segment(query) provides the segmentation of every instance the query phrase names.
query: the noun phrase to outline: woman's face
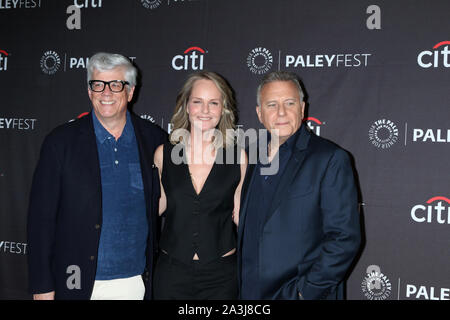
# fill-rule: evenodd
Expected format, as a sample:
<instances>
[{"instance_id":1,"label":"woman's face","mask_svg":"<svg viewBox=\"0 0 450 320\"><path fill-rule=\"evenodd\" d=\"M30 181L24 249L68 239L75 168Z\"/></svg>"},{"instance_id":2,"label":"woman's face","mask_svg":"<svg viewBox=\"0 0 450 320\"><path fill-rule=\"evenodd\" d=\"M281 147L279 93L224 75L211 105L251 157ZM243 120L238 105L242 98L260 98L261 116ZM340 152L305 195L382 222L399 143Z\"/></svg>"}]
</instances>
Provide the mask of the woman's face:
<instances>
[{"instance_id":1,"label":"woman's face","mask_svg":"<svg viewBox=\"0 0 450 320\"><path fill-rule=\"evenodd\" d=\"M187 110L191 127L201 130L202 132L214 129L218 124L221 118L223 108L222 97L221 93L213 81L205 79L201 79L194 82L190 96L187 105Z\"/></svg>"}]
</instances>

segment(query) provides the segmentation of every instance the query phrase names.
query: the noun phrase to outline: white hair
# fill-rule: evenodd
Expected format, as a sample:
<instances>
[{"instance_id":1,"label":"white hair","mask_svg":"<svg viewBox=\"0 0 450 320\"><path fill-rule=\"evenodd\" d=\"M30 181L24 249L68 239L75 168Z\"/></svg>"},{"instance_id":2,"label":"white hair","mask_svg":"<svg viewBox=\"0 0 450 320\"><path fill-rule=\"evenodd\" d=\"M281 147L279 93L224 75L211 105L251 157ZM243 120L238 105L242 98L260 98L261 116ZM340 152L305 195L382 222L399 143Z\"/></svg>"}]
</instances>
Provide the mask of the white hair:
<instances>
[{"instance_id":1,"label":"white hair","mask_svg":"<svg viewBox=\"0 0 450 320\"><path fill-rule=\"evenodd\" d=\"M93 55L89 60L87 67L87 81L92 80L92 75L94 72L96 70L101 72L108 71L118 68L124 68L124 73L125 81L129 82L129 87L131 88L136 86L137 78L137 68L131 63L129 59L122 55L118 54L114 54L108 53L100 52Z\"/></svg>"}]
</instances>

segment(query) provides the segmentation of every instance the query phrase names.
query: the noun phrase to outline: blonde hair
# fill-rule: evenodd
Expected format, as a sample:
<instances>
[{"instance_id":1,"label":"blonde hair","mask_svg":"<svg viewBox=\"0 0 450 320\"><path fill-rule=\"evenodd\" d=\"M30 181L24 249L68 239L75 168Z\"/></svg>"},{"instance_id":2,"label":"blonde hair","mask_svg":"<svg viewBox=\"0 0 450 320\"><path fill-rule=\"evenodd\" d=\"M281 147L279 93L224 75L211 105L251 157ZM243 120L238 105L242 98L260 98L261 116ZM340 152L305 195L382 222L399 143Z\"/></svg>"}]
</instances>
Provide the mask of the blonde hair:
<instances>
[{"instance_id":1,"label":"blonde hair","mask_svg":"<svg viewBox=\"0 0 450 320\"><path fill-rule=\"evenodd\" d=\"M216 129L222 134L223 145L218 147L229 147L234 145L235 141L235 135L231 133L229 129L235 130L236 112L236 106L233 91L224 78L215 72L205 71L200 72L189 75L186 81L177 96L175 109L171 121L173 127L169 139L173 145L183 141L179 134L172 134L178 129L184 129L190 131L191 127L189 120L189 116L187 112L187 104L191 94L194 84L198 80L211 80L216 86L221 93L223 109L221 117Z\"/></svg>"}]
</instances>

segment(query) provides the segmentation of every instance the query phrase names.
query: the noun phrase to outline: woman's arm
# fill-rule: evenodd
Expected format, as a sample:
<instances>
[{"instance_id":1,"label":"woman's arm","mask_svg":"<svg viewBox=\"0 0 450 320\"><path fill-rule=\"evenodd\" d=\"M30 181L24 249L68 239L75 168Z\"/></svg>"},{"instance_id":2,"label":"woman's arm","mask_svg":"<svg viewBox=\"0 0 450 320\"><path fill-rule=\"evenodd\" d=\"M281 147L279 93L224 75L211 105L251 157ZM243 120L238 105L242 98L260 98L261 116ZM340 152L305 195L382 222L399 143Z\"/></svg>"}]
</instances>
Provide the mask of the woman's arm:
<instances>
[{"instance_id":1,"label":"woman's arm","mask_svg":"<svg viewBox=\"0 0 450 320\"><path fill-rule=\"evenodd\" d=\"M154 158L154 163L157 167L159 176L160 186L161 193L159 201L159 215L163 215L161 214L166 210L167 206L167 201L164 189L161 180L162 173L163 167L163 149L164 145L160 145L155 151Z\"/></svg>"},{"instance_id":2,"label":"woman's arm","mask_svg":"<svg viewBox=\"0 0 450 320\"><path fill-rule=\"evenodd\" d=\"M240 202L241 196L241 192L243 183L245 176L246 171L248 162L248 159L245 150L241 149L238 150L241 150L240 157L240 162L241 176L239 184L235 190L234 199L233 221L238 227L239 219Z\"/></svg>"}]
</instances>

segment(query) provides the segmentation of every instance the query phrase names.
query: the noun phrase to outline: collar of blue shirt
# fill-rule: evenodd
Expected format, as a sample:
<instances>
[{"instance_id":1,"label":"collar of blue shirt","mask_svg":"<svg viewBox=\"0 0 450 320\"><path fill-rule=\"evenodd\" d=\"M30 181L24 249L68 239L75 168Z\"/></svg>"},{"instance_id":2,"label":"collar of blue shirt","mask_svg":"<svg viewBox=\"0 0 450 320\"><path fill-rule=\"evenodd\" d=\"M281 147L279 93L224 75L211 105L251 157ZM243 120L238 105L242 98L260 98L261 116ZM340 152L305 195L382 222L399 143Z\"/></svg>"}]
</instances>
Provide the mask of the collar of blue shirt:
<instances>
[{"instance_id":1,"label":"collar of blue shirt","mask_svg":"<svg viewBox=\"0 0 450 320\"><path fill-rule=\"evenodd\" d=\"M108 132L100 122L92 110L92 114L95 134L99 143L103 144L107 139L114 139L113 135ZM128 143L132 141L134 130L132 123L130 114L128 110L126 112L126 123L123 131L119 139L123 142Z\"/></svg>"}]
</instances>

